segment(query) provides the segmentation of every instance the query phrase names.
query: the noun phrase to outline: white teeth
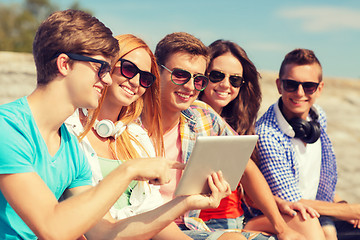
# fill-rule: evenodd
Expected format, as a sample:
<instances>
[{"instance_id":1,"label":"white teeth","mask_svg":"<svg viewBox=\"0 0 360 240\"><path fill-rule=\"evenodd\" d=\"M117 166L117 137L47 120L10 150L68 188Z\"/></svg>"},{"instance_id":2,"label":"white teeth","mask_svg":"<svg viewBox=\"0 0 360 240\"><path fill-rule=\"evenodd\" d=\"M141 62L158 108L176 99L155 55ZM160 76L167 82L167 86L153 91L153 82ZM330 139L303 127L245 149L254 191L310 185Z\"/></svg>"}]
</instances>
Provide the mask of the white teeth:
<instances>
[{"instance_id":1,"label":"white teeth","mask_svg":"<svg viewBox=\"0 0 360 240\"><path fill-rule=\"evenodd\" d=\"M229 94L226 92L221 92L217 91L216 93L222 96L227 96Z\"/></svg>"},{"instance_id":2,"label":"white teeth","mask_svg":"<svg viewBox=\"0 0 360 240\"><path fill-rule=\"evenodd\" d=\"M180 93L176 93L181 97L187 99L191 98L190 97L190 95Z\"/></svg>"},{"instance_id":3,"label":"white teeth","mask_svg":"<svg viewBox=\"0 0 360 240\"><path fill-rule=\"evenodd\" d=\"M101 93L101 89L100 88L96 88L95 86L95 90L99 93Z\"/></svg>"},{"instance_id":4,"label":"white teeth","mask_svg":"<svg viewBox=\"0 0 360 240\"><path fill-rule=\"evenodd\" d=\"M135 95L135 93L128 88L124 86L122 86L122 89L128 93L132 95Z\"/></svg>"},{"instance_id":5,"label":"white teeth","mask_svg":"<svg viewBox=\"0 0 360 240\"><path fill-rule=\"evenodd\" d=\"M217 91L215 90L216 93L222 96L226 97L226 96L230 94L227 92L221 91Z\"/></svg>"}]
</instances>

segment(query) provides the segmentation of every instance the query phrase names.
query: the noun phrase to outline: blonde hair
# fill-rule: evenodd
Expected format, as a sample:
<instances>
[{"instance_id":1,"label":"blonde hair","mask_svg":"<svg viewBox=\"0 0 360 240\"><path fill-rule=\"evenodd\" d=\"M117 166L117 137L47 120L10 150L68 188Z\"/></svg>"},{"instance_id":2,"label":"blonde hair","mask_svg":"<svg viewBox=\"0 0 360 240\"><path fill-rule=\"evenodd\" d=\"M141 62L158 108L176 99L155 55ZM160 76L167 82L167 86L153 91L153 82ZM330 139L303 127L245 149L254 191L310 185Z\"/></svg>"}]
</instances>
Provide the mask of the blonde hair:
<instances>
[{"instance_id":1,"label":"blonde hair","mask_svg":"<svg viewBox=\"0 0 360 240\"><path fill-rule=\"evenodd\" d=\"M122 122L126 125L137 120L141 115L141 119L147 129L149 137L151 138L155 148L156 156L164 155L163 134L161 124L160 88L159 79L159 72L154 55L146 43L142 39L130 34L125 34L114 37L118 40L119 48L118 59L135 50L141 48L145 49L148 53L151 59L151 73L155 75L156 79L155 81L145 92L140 98L129 105L122 107L117 120ZM131 143L130 139L134 141L144 150L145 150L139 142L135 139L125 130L118 138L115 142L109 139L109 146L115 157L119 155L123 157L126 160L139 157L138 153ZM79 137L80 142L90 130L98 116L107 91L106 87L98 106L95 110L89 111L87 122L84 128L84 132ZM111 75L112 73L116 62L114 62L112 68Z\"/></svg>"}]
</instances>

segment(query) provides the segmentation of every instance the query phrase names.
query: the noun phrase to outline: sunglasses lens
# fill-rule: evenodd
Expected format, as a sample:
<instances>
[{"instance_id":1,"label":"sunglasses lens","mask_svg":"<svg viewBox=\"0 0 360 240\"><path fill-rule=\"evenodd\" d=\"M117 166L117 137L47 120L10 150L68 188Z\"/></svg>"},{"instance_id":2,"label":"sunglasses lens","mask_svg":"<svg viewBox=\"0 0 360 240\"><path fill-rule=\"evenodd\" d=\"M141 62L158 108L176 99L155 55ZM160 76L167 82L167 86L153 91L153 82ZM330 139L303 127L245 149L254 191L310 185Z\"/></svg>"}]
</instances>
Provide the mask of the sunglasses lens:
<instances>
[{"instance_id":1,"label":"sunglasses lens","mask_svg":"<svg viewBox=\"0 0 360 240\"><path fill-rule=\"evenodd\" d=\"M196 90L201 91L205 89L208 84L209 80L206 76L201 75L197 75L194 79L194 83L195 87Z\"/></svg>"},{"instance_id":2,"label":"sunglasses lens","mask_svg":"<svg viewBox=\"0 0 360 240\"><path fill-rule=\"evenodd\" d=\"M306 82L302 84L303 88L305 93L310 94L314 93L316 91L319 84L314 82Z\"/></svg>"},{"instance_id":3,"label":"sunglasses lens","mask_svg":"<svg viewBox=\"0 0 360 240\"><path fill-rule=\"evenodd\" d=\"M127 61L123 61L121 67L121 72L124 77L128 78L132 78L137 74L139 70L138 70L137 66L132 63Z\"/></svg>"},{"instance_id":4,"label":"sunglasses lens","mask_svg":"<svg viewBox=\"0 0 360 240\"><path fill-rule=\"evenodd\" d=\"M149 88L154 82L156 78L154 75L149 72L141 72L140 77L140 85L145 88Z\"/></svg>"},{"instance_id":5,"label":"sunglasses lens","mask_svg":"<svg viewBox=\"0 0 360 240\"><path fill-rule=\"evenodd\" d=\"M285 91L289 92L293 92L297 90L299 85L299 83L295 81L291 80L282 80L284 89L285 89Z\"/></svg>"},{"instance_id":6,"label":"sunglasses lens","mask_svg":"<svg viewBox=\"0 0 360 240\"><path fill-rule=\"evenodd\" d=\"M301 83L293 80L284 79L286 80L282 80L283 84L284 90L288 92L292 92L297 91L300 84L302 85L303 89L306 94L311 94L315 92L316 91L319 84L320 83L312 82L305 82Z\"/></svg>"},{"instance_id":7,"label":"sunglasses lens","mask_svg":"<svg viewBox=\"0 0 360 240\"><path fill-rule=\"evenodd\" d=\"M240 87L242 86L244 82L243 77L234 75L229 77L230 82L233 87Z\"/></svg>"},{"instance_id":8,"label":"sunglasses lens","mask_svg":"<svg viewBox=\"0 0 360 240\"><path fill-rule=\"evenodd\" d=\"M191 78L191 74L188 72L184 70L180 69L174 69L171 77L173 82L178 85L182 85L187 83L190 79Z\"/></svg>"},{"instance_id":9,"label":"sunglasses lens","mask_svg":"<svg viewBox=\"0 0 360 240\"><path fill-rule=\"evenodd\" d=\"M210 81L215 83L218 82L222 81L225 78L225 74L221 72L213 70L213 71L210 72L209 77Z\"/></svg>"}]
</instances>

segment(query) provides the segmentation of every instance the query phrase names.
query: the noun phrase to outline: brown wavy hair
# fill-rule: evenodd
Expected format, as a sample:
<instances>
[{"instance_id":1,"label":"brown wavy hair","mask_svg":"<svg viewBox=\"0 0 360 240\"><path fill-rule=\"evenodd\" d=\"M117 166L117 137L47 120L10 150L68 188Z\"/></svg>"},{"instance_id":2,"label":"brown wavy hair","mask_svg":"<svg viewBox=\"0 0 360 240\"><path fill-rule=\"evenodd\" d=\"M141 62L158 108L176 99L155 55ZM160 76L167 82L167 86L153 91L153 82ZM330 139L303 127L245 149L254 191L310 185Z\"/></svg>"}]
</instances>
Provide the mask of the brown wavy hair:
<instances>
[{"instance_id":1,"label":"brown wavy hair","mask_svg":"<svg viewBox=\"0 0 360 240\"><path fill-rule=\"evenodd\" d=\"M136 121L141 116L142 122L147 129L148 133L152 140L157 155L164 155L163 134L161 123L161 110L160 99L159 72L154 55L146 43L142 39L130 34L125 34L114 37L118 40L120 50L118 54L118 59L135 50L141 48L145 49L148 53L151 59L151 73L155 74L156 80L145 92L140 98L129 105L122 108L118 116L118 121L121 121L126 124ZM110 143L110 147L115 156L120 155L126 159L130 159L139 157L138 153L132 145L130 141L131 140L137 141L125 130L118 138L116 142L116 154L115 151L115 144L109 139ZM106 94L107 88L103 91L105 91L100 100L99 105L95 110L90 110L88 120L83 132L80 136L80 140L84 138L93 125L99 113ZM112 75L116 61L112 67ZM141 142L137 144L141 147Z\"/></svg>"},{"instance_id":2,"label":"brown wavy hair","mask_svg":"<svg viewBox=\"0 0 360 240\"><path fill-rule=\"evenodd\" d=\"M221 115L232 128L240 135L251 134L255 134L255 124L260 106L261 102L261 93L259 81L260 75L252 62L248 57L244 49L235 43L230 41L222 40L218 40L209 45L210 55L210 61L209 65L210 67L214 59L227 53L230 53L239 60L243 68L243 76L245 83L241 88L237 97L222 109ZM200 100L203 93L202 91L199 96Z\"/></svg>"},{"instance_id":3,"label":"brown wavy hair","mask_svg":"<svg viewBox=\"0 0 360 240\"><path fill-rule=\"evenodd\" d=\"M33 44L33 54L37 71L37 85L45 85L53 79L58 73L55 56L60 53L74 53L88 55L101 55L112 60L116 60L116 56L119 51L117 41L112 35L112 31L96 18L85 12L78 10L69 10L53 12L39 27L36 33ZM69 59L70 64L73 62Z\"/></svg>"},{"instance_id":4,"label":"brown wavy hair","mask_svg":"<svg viewBox=\"0 0 360 240\"><path fill-rule=\"evenodd\" d=\"M233 42L225 40L218 40L209 45L210 57L209 67L211 65L214 59L227 53L231 53L234 57L238 59L243 68L243 77L246 83L241 88L237 97L222 109L221 116L239 135L251 135L255 134L255 125L262 98L259 80L260 76L255 66L248 57L244 49L237 44ZM256 163L258 158L257 153L255 149L251 157ZM199 99L203 96L204 92L200 92Z\"/></svg>"},{"instance_id":5,"label":"brown wavy hair","mask_svg":"<svg viewBox=\"0 0 360 240\"><path fill-rule=\"evenodd\" d=\"M156 47L155 51L155 55L157 60L158 65L165 65L171 55L176 54L174 53L182 52L190 54L194 56L203 56L208 63L208 48L203 44L201 40L190 34L185 32L175 32L165 36L162 40L160 40Z\"/></svg>"}]
</instances>

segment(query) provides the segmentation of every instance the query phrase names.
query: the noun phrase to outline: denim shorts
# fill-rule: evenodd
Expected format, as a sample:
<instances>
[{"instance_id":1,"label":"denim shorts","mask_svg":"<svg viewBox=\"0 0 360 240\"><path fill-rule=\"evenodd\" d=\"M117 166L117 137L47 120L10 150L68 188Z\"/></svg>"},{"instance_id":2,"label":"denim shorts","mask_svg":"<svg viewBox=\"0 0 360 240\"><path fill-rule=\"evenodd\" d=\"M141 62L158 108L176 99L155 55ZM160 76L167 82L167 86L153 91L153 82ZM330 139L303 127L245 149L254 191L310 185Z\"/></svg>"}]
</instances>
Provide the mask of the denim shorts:
<instances>
[{"instance_id":1,"label":"denim shorts","mask_svg":"<svg viewBox=\"0 0 360 240\"><path fill-rule=\"evenodd\" d=\"M243 229L243 221L244 217L243 216L231 219L212 219L205 222L208 227L217 231L213 232L201 231L192 230L188 230L185 225L179 225L180 229L187 235L192 238L196 240L217 240L220 236L226 232L232 232L232 230L230 229L239 230ZM278 238L271 236L265 235L261 233L257 233L244 231L240 233L247 238L245 239L258 240L274 240Z\"/></svg>"},{"instance_id":2,"label":"denim shorts","mask_svg":"<svg viewBox=\"0 0 360 240\"><path fill-rule=\"evenodd\" d=\"M321 225L322 226L331 226L335 227L334 219L332 217L326 216L321 216L318 218Z\"/></svg>"},{"instance_id":3,"label":"denim shorts","mask_svg":"<svg viewBox=\"0 0 360 240\"><path fill-rule=\"evenodd\" d=\"M225 233L224 231L220 230L212 232L204 231L193 230L189 230L185 225L181 224L179 227L185 234L195 240L217 240L221 235Z\"/></svg>"},{"instance_id":4,"label":"denim shorts","mask_svg":"<svg viewBox=\"0 0 360 240\"><path fill-rule=\"evenodd\" d=\"M227 230L218 230L214 232L201 231L191 230L183 230L184 233L188 236L195 240L217 240L223 234L227 232ZM265 235L261 233L245 232L238 233L241 234L247 239L256 240L277 240L276 236L271 236Z\"/></svg>"},{"instance_id":5,"label":"denim shorts","mask_svg":"<svg viewBox=\"0 0 360 240\"><path fill-rule=\"evenodd\" d=\"M243 229L244 225L243 223L244 217L242 216L235 218L211 219L210 220L205 222L208 227L212 229L239 229L239 230Z\"/></svg>"}]
</instances>

